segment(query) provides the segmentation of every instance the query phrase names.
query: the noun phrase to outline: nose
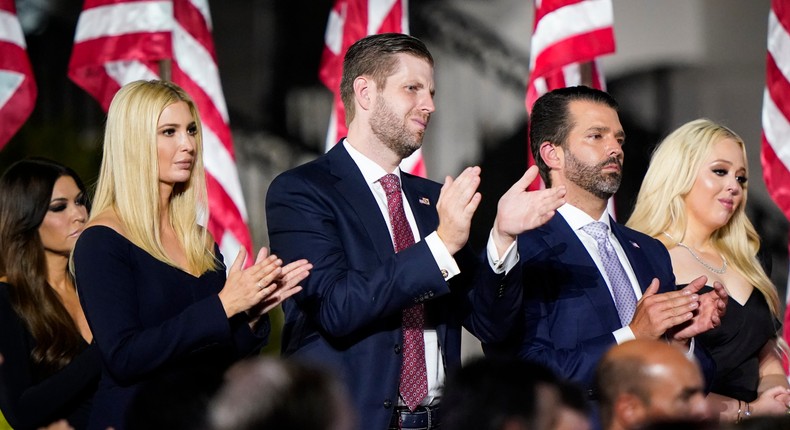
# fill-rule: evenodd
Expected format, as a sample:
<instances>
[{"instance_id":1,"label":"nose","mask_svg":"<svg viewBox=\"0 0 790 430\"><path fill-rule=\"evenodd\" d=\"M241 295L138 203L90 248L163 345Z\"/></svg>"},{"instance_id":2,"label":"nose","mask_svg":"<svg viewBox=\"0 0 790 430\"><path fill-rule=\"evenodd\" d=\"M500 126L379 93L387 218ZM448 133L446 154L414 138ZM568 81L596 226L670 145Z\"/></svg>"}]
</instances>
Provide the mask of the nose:
<instances>
[{"instance_id":1,"label":"nose","mask_svg":"<svg viewBox=\"0 0 790 430\"><path fill-rule=\"evenodd\" d=\"M181 134L181 139L179 139L180 149L182 151L189 152L187 153L193 154L195 150L196 142L195 143L196 136L189 133L189 132L185 132Z\"/></svg>"},{"instance_id":2,"label":"nose","mask_svg":"<svg viewBox=\"0 0 790 430\"><path fill-rule=\"evenodd\" d=\"M730 176L728 181L727 184L727 191L732 195L739 195L742 191L741 185L734 176Z\"/></svg>"},{"instance_id":3,"label":"nose","mask_svg":"<svg viewBox=\"0 0 790 430\"><path fill-rule=\"evenodd\" d=\"M88 216L88 212L86 206L76 205L76 204L72 206L72 217L73 221L81 223L86 223Z\"/></svg>"},{"instance_id":4,"label":"nose","mask_svg":"<svg viewBox=\"0 0 790 430\"><path fill-rule=\"evenodd\" d=\"M434 99L434 95L429 92L421 99L420 108L422 112L430 114L435 111L435 107L433 97Z\"/></svg>"},{"instance_id":5,"label":"nose","mask_svg":"<svg viewBox=\"0 0 790 430\"><path fill-rule=\"evenodd\" d=\"M623 154L623 151L621 143L615 137L611 136L606 141L607 146L606 147L606 152L609 157L621 158Z\"/></svg>"}]
</instances>

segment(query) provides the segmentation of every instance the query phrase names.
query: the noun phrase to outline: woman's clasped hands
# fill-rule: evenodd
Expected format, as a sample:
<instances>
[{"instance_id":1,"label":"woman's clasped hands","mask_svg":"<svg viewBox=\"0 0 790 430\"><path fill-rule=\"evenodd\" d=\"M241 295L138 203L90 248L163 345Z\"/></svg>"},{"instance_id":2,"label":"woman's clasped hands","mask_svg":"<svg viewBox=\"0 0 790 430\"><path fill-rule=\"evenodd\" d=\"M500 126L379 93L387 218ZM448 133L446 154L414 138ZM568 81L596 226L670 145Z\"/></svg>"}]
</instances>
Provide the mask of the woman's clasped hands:
<instances>
[{"instance_id":1,"label":"woman's clasped hands","mask_svg":"<svg viewBox=\"0 0 790 430\"><path fill-rule=\"evenodd\" d=\"M308 276L312 265L305 259L295 261L283 266L283 261L264 247L258 252L255 262L249 267L243 268L246 252L242 247L228 273L228 277L219 295L220 300L228 318L242 312L248 313L250 326L254 327L261 315L265 314L288 298L302 290L298 284Z\"/></svg>"}]
</instances>

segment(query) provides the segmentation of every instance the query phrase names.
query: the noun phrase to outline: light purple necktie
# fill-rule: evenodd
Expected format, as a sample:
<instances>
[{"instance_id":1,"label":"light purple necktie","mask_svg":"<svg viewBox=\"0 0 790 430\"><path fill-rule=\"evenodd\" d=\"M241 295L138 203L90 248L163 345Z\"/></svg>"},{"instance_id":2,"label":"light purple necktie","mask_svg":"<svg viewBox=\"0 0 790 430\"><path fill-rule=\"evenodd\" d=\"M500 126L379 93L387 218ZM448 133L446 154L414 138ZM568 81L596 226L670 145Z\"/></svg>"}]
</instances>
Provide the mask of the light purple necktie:
<instances>
[{"instance_id":1,"label":"light purple necktie","mask_svg":"<svg viewBox=\"0 0 790 430\"><path fill-rule=\"evenodd\" d=\"M424 324L424 305L420 303L403 310L402 315L403 339L403 357L399 390L405 404L413 412L428 394L427 373L423 332ZM405 214L403 206L400 181L396 174L387 174L379 180L387 196L388 208L393 234L395 252L399 252L414 244L414 236Z\"/></svg>"},{"instance_id":2,"label":"light purple necktie","mask_svg":"<svg viewBox=\"0 0 790 430\"><path fill-rule=\"evenodd\" d=\"M630 323L636 308L637 300L633 288L623 267L609 239L608 225L602 222L592 222L582 227L582 229L596 240L601 260L611 285L615 303L622 326L626 326Z\"/></svg>"}]
</instances>

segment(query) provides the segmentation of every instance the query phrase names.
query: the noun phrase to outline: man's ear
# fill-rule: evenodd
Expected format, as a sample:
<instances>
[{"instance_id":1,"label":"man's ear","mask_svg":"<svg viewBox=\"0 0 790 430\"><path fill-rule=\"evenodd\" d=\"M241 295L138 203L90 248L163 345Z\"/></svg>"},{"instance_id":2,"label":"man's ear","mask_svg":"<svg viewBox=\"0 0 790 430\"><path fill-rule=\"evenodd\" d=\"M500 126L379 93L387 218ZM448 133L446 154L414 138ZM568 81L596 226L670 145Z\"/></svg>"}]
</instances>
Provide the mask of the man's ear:
<instances>
[{"instance_id":1,"label":"man's ear","mask_svg":"<svg viewBox=\"0 0 790 430\"><path fill-rule=\"evenodd\" d=\"M358 104L360 108L364 110L368 110L371 106L371 102L370 97L373 90L373 84L371 80L364 76L359 76L354 80L353 85L356 103Z\"/></svg>"},{"instance_id":2,"label":"man's ear","mask_svg":"<svg viewBox=\"0 0 790 430\"><path fill-rule=\"evenodd\" d=\"M614 419L620 423L621 428L628 429L638 428L645 423L647 414L647 408L639 397L629 393L625 393L618 396L614 406Z\"/></svg>"},{"instance_id":3,"label":"man's ear","mask_svg":"<svg viewBox=\"0 0 790 430\"><path fill-rule=\"evenodd\" d=\"M564 164L564 153L561 147L553 144L549 141L545 141L540 145L539 154L544 162L550 169L555 170L561 168Z\"/></svg>"}]
</instances>

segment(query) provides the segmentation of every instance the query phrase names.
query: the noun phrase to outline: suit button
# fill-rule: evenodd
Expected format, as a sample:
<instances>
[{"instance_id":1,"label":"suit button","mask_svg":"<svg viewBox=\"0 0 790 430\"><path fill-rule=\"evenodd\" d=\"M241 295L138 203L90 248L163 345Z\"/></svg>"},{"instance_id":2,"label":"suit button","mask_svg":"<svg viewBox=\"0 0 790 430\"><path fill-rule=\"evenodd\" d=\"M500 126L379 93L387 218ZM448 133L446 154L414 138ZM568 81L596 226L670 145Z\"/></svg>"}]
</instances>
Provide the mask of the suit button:
<instances>
[{"instance_id":1,"label":"suit button","mask_svg":"<svg viewBox=\"0 0 790 430\"><path fill-rule=\"evenodd\" d=\"M391 400L387 399L383 402L383 407L386 409L390 409L392 407L392 403Z\"/></svg>"},{"instance_id":2,"label":"suit button","mask_svg":"<svg viewBox=\"0 0 790 430\"><path fill-rule=\"evenodd\" d=\"M400 354L401 352L401 345L397 344L394 347L394 353L396 354Z\"/></svg>"}]
</instances>

